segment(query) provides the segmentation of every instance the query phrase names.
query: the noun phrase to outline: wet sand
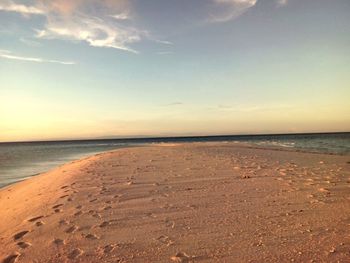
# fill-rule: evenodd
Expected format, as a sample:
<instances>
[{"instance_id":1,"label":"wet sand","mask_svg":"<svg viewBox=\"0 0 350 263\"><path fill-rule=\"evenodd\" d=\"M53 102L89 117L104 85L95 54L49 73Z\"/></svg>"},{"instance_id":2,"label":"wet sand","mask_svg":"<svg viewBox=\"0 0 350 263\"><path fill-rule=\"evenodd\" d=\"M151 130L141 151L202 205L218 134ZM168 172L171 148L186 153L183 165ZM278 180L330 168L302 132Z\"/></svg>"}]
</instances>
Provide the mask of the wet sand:
<instances>
[{"instance_id":1,"label":"wet sand","mask_svg":"<svg viewBox=\"0 0 350 263\"><path fill-rule=\"evenodd\" d=\"M0 190L0 262L228 262L350 262L350 156L327 155L268 149L261 149L233 143L193 143L174 145L161 145L127 148L100 154L64 165L54 170Z\"/></svg>"}]
</instances>

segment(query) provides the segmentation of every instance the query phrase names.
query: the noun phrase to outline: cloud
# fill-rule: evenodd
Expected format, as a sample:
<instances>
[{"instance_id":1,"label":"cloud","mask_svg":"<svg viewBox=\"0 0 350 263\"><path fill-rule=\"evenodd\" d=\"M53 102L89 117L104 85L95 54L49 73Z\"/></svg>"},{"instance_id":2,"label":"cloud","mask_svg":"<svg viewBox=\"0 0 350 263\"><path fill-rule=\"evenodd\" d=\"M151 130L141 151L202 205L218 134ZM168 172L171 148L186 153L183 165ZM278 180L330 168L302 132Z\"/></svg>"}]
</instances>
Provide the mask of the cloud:
<instances>
[{"instance_id":1,"label":"cloud","mask_svg":"<svg viewBox=\"0 0 350 263\"><path fill-rule=\"evenodd\" d=\"M0 58L8 59L12 60L16 60L29 62L44 63L55 63L65 65L73 65L77 63L70 61L65 61L46 59L34 57L28 57L20 56L12 54L12 52L7 50L0 50Z\"/></svg>"},{"instance_id":2,"label":"cloud","mask_svg":"<svg viewBox=\"0 0 350 263\"><path fill-rule=\"evenodd\" d=\"M40 23L35 30L35 37L41 39L57 39L69 41L76 43L83 42L93 47L108 48L112 48L134 53L138 53L134 45L145 39L164 45L172 45L172 42L153 37L147 30L142 29L136 16L132 5L133 1L127 0L34 0L27 1L15 0L0 0L0 11L15 12L30 17L35 16L39 16L44 19L36 20ZM208 0L211 4L210 13L208 19L208 11L204 12L206 18L204 23L200 15L202 24L226 22L232 20L245 13L246 11L255 6L258 0ZM285 3L288 0L273 0Z\"/></svg>"},{"instance_id":3,"label":"cloud","mask_svg":"<svg viewBox=\"0 0 350 263\"><path fill-rule=\"evenodd\" d=\"M42 9L38 6L28 6L21 4L14 3L14 2L9 0L7 1L5 0L0 3L0 10L2 11L15 12L20 13L24 15L28 15L32 14L37 15L41 15L45 13L45 10Z\"/></svg>"},{"instance_id":4,"label":"cloud","mask_svg":"<svg viewBox=\"0 0 350 263\"><path fill-rule=\"evenodd\" d=\"M173 45L173 43L169 41L156 39L152 39L154 42L166 45Z\"/></svg>"},{"instance_id":5,"label":"cloud","mask_svg":"<svg viewBox=\"0 0 350 263\"><path fill-rule=\"evenodd\" d=\"M122 13L111 15L109 15L115 19L120 20L127 20L131 19L131 17L129 13L127 12L122 12Z\"/></svg>"},{"instance_id":6,"label":"cloud","mask_svg":"<svg viewBox=\"0 0 350 263\"><path fill-rule=\"evenodd\" d=\"M143 38L148 37L149 33L145 30L141 30L133 26L131 22L130 8L128 1L96 0L83 1L81 0L34 0L33 5L21 5L17 4L12 0L8 0L4 3L0 4L0 9L4 11L10 11L22 14L28 14L37 15L45 17L46 21L42 28L36 30L36 37L48 39L63 39L77 42L80 41L85 42L94 47L105 47L118 49L135 53L138 53L130 45L139 41Z\"/></svg>"},{"instance_id":7,"label":"cloud","mask_svg":"<svg viewBox=\"0 0 350 263\"><path fill-rule=\"evenodd\" d=\"M139 42L147 33L131 27L125 27L111 23L107 23L99 18L88 16L81 14L76 14L68 20L58 16L51 16L46 25L45 29L38 31L36 36L39 38L56 39L63 39L77 41L86 41L90 46L97 47L107 47L138 53L138 52L130 47L129 44Z\"/></svg>"},{"instance_id":8,"label":"cloud","mask_svg":"<svg viewBox=\"0 0 350 263\"><path fill-rule=\"evenodd\" d=\"M70 15L77 10L82 3L82 0L56 0L52 1L48 0L43 0L39 1L42 2L50 12L52 12L59 13L59 14L67 16Z\"/></svg>"},{"instance_id":9,"label":"cloud","mask_svg":"<svg viewBox=\"0 0 350 263\"><path fill-rule=\"evenodd\" d=\"M221 22L226 22L234 19L245 13L247 10L256 5L256 4L258 0L213 0L216 5L216 12L210 14L210 22L218 23Z\"/></svg>"}]
</instances>

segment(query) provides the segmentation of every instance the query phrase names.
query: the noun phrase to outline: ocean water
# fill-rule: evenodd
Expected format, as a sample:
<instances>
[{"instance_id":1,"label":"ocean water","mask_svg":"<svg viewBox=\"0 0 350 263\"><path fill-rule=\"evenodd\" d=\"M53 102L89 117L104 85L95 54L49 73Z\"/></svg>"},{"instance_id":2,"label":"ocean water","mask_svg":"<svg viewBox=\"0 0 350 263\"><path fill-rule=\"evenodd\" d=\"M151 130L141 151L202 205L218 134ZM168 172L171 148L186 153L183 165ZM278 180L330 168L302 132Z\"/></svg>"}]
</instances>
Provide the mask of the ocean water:
<instances>
[{"instance_id":1,"label":"ocean water","mask_svg":"<svg viewBox=\"0 0 350 263\"><path fill-rule=\"evenodd\" d=\"M126 139L118 139L96 140L74 141L34 142L8 143L0 143L0 188L29 177L49 170L64 163L87 156L105 151L126 147L163 142L192 142L229 141L250 143L262 147L275 147L292 149L315 152L350 155L350 133L336 133L332 134L307 134L273 135L251 135L229 136L186 137L160 138Z\"/></svg>"}]
</instances>

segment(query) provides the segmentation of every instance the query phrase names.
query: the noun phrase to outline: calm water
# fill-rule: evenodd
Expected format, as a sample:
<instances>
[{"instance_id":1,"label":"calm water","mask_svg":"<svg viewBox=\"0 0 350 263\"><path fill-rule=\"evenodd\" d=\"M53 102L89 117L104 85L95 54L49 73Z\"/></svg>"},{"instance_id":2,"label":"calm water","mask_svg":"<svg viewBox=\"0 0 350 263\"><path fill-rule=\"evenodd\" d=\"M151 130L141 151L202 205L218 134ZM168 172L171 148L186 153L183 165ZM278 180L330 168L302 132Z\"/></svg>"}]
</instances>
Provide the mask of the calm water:
<instances>
[{"instance_id":1,"label":"calm water","mask_svg":"<svg viewBox=\"0 0 350 263\"><path fill-rule=\"evenodd\" d=\"M0 143L0 187L19 181L36 174L46 171L59 165L86 156L105 151L119 148L161 142L189 142L212 141L230 141L247 142L263 146L282 147L317 152L321 152L341 154L350 154L350 133L338 133L336 134L277 135L222 136L206 137L159 138L137 139L92 140L86 141L43 142L17 143Z\"/></svg>"}]
</instances>

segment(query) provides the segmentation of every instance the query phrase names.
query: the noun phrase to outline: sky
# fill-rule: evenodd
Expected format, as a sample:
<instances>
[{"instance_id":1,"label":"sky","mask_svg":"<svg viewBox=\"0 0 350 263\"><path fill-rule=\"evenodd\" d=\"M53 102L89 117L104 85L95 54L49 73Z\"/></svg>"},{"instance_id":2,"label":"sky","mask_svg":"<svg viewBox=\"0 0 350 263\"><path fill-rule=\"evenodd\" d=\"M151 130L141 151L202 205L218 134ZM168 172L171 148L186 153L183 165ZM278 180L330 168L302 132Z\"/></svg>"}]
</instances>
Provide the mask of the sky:
<instances>
[{"instance_id":1,"label":"sky","mask_svg":"<svg viewBox=\"0 0 350 263\"><path fill-rule=\"evenodd\" d=\"M350 131L350 0L114 0L0 0L0 141L46 140L154 136L284 133Z\"/></svg>"}]
</instances>

